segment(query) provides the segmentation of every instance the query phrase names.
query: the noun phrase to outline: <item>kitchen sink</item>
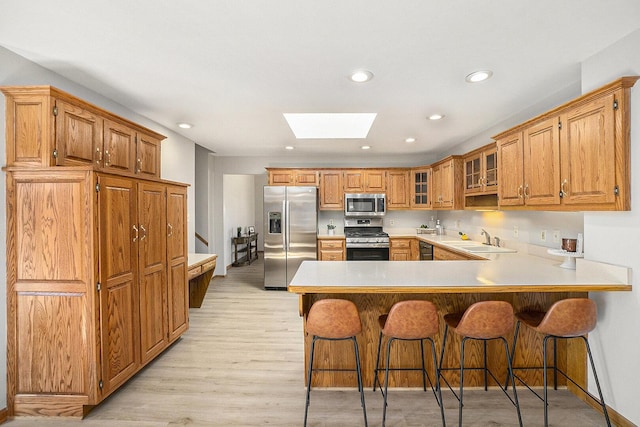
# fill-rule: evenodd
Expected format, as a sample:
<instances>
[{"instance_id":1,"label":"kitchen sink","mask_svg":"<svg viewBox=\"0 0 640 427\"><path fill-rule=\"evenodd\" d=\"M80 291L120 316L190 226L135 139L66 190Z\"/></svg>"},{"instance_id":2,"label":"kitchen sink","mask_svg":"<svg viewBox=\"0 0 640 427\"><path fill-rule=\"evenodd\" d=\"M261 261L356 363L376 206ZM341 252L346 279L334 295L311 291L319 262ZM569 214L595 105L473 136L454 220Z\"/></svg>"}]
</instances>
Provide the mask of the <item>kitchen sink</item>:
<instances>
[{"instance_id":1,"label":"kitchen sink","mask_svg":"<svg viewBox=\"0 0 640 427\"><path fill-rule=\"evenodd\" d=\"M517 252L516 250L507 248L487 245L481 242L470 240L463 240L460 239L456 240L443 240L438 243L446 245L469 252L474 253L512 253Z\"/></svg>"}]
</instances>

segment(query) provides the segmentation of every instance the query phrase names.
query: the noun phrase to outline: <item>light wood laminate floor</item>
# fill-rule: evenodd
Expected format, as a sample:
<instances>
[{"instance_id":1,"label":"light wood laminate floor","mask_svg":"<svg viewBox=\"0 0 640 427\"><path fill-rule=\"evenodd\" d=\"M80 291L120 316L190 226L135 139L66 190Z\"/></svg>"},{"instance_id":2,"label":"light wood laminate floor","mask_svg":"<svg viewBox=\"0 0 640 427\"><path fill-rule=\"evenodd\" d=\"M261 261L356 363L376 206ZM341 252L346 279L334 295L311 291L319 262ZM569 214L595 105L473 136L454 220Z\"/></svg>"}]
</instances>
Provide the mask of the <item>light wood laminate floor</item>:
<instances>
[{"instance_id":1,"label":"light wood laminate floor","mask_svg":"<svg viewBox=\"0 0 640 427\"><path fill-rule=\"evenodd\" d=\"M190 309L190 330L174 345L82 420L29 418L22 417L8 421L5 425L9 427L42 426L123 427L206 426L300 426L303 422L305 394L304 384L302 321L299 317L297 295L279 291L262 290L263 266L261 253L260 260L248 266L229 269L227 278L214 278L201 309ZM364 426L357 390L319 390L313 389L311 395L308 426ZM390 390L387 417L387 426L440 426L440 415L432 394L414 390ZM517 426L515 409L498 390L486 391L465 391L464 426ZM603 417L567 391L551 392L550 421L553 426L577 426L584 427L604 425ZM542 403L525 389L518 388L525 426L542 426ZM366 402L370 426L381 425L382 396L367 389ZM448 391L444 391L447 425L457 425L457 402Z\"/></svg>"}]
</instances>

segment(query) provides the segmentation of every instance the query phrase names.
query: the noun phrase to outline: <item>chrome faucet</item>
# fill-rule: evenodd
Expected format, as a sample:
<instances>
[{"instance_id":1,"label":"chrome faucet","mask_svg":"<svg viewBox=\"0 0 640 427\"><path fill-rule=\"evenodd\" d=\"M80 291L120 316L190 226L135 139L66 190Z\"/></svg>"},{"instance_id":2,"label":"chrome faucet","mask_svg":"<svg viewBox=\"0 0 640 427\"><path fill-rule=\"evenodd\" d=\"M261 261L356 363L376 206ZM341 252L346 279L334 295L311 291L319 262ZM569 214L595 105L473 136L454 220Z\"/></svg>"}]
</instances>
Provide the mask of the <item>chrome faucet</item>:
<instances>
[{"instance_id":1,"label":"chrome faucet","mask_svg":"<svg viewBox=\"0 0 640 427\"><path fill-rule=\"evenodd\" d=\"M491 238L490 234L486 231L487 230L481 229L481 235L484 235L486 240L484 243L484 244L489 245L491 245Z\"/></svg>"},{"instance_id":2,"label":"chrome faucet","mask_svg":"<svg viewBox=\"0 0 640 427\"><path fill-rule=\"evenodd\" d=\"M498 236L494 237L494 244L496 247L500 247L500 244L501 240Z\"/></svg>"}]
</instances>

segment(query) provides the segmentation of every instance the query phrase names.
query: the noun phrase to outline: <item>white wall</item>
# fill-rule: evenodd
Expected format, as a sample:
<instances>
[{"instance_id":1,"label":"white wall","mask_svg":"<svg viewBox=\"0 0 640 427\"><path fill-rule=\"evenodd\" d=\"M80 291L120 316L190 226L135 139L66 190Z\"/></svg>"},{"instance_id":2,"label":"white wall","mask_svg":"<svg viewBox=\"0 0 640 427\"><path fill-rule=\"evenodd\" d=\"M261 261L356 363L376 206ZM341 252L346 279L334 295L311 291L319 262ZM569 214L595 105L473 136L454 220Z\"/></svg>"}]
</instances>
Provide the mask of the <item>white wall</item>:
<instances>
[{"instance_id":1,"label":"white wall","mask_svg":"<svg viewBox=\"0 0 640 427\"><path fill-rule=\"evenodd\" d=\"M168 137L161 145L162 163L162 178L187 183L191 185L188 190L188 212L194 212L194 143L179 135L97 93L64 78L0 46L0 85L53 85L78 97L140 124ZM0 354L0 410L6 406L6 265L5 240L6 236L5 193L5 177L0 178L0 248L0 317ZM4 99L0 99L0 151L2 155L2 163L6 165L5 152L5 106ZM188 226L190 252L194 246L194 222L190 219Z\"/></svg>"},{"instance_id":2,"label":"white wall","mask_svg":"<svg viewBox=\"0 0 640 427\"><path fill-rule=\"evenodd\" d=\"M237 228L241 227L241 234L245 234L248 226L255 226L256 221L255 214L255 183L253 175L233 175L227 174L223 176L224 208L223 223L224 221L224 238L227 243L229 250L224 252L224 267L229 266L233 261L233 246L231 242L232 237L237 236Z\"/></svg>"},{"instance_id":3,"label":"white wall","mask_svg":"<svg viewBox=\"0 0 640 427\"><path fill-rule=\"evenodd\" d=\"M591 296L597 301L599 312L598 326L589 339L597 358L597 367L605 398L608 404L636 425L640 425L640 406L637 402L637 385L640 381L640 275L632 274L633 291L629 293L595 293ZM632 209L628 212L602 213L585 213L584 224L585 236L590 242L585 248L585 258L631 267L636 274L640 269L640 258L637 253L640 235L640 81L632 88L631 111L631 195ZM583 91L587 92L622 76L629 75L640 75L640 29L582 63L582 79ZM590 380L590 389L595 390L595 384Z\"/></svg>"},{"instance_id":4,"label":"white wall","mask_svg":"<svg viewBox=\"0 0 640 427\"><path fill-rule=\"evenodd\" d=\"M209 221L210 215L210 199L209 194L213 191L210 187L210 182L209 163L212 152L196 144L195 149L194 169L195 167L195 196L194 225L195 231L206 240L209 241L210 227ZM195 253L211 253L210 248L202 242L195 238Z\"/></svg>"}]
</instances>

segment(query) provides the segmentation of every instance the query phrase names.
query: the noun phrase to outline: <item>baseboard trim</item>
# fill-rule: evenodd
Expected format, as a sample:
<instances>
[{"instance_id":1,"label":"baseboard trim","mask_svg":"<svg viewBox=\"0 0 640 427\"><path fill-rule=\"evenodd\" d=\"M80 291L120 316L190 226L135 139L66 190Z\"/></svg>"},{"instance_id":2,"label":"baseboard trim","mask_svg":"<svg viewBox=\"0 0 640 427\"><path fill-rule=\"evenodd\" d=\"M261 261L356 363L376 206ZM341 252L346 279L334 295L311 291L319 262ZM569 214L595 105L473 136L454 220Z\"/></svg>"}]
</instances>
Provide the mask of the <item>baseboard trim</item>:
<instances>
[{"instance_id":1,"label":"baseboard trim","mask_svg":"<svg viewBox=\"0 0 640 427\"><path fill-rule=\"evenodd\" d=\"M0 409L0 424L1 424L7 421L8 417L8 412L7 408L2 408L4 409Z\"/></svg>"}]
</instances>

